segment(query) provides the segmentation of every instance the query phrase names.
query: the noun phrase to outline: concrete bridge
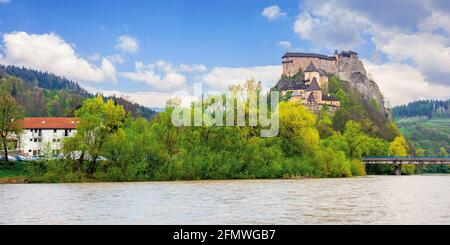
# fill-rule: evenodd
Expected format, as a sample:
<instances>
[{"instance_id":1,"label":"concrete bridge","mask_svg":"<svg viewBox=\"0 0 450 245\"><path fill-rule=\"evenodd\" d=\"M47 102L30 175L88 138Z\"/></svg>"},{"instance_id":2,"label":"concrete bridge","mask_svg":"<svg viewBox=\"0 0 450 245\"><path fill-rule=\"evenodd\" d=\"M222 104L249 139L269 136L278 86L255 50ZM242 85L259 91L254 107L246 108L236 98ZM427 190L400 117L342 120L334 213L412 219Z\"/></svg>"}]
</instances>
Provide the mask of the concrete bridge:
<instances>
[{"instance_id":1,"label":"concrete bridge","mask_svg":"<svg viewBox=\"0 0 450 245\"><path fill-rule=\"evenodd\" d=\"M373 165L382 164L395 165L395 175L401 175L401 170L402 164L428 165L439 165L441 164L450 165L450 157L368 157L362 159L363 163L367 165Z\"/></svg>"}]
</instances>

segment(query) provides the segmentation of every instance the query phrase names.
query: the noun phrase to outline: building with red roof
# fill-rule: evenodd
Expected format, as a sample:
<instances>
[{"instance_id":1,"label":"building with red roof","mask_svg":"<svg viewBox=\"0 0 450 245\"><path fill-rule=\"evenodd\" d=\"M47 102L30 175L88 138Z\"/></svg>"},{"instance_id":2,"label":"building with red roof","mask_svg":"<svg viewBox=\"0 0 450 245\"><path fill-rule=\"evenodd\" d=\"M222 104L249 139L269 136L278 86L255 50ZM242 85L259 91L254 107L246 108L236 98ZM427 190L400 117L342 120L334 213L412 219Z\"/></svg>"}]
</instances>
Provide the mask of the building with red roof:
<instances>
[{"instance_id":1,"label":"building with red roof","mask_svg":"<svg viewBox=\"0 0 450 245\"><path fill-rule=\"evenodd\" d=\"M27 118L24 118L20 123L23 130L18 140L18 150L20 154L27 156L31 155L35 156L47 154L49 150L53 154L59 154L62 148L62 143L63 139L74 135L78 126L80 121L79 118L67 117L31 117Z\"/></svg>"}]
</instances>

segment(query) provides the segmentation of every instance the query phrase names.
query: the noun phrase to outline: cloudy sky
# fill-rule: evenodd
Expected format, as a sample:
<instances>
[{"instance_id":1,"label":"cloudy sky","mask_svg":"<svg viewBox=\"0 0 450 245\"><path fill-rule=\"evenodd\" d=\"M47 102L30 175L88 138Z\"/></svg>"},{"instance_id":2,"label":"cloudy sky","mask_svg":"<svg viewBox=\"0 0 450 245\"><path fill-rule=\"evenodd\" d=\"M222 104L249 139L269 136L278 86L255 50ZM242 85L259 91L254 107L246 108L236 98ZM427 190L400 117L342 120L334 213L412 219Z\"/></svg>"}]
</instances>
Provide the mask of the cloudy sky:
<instances>
[{"instance_id":1,"label":"cloudy sky","mask_svg":"<svg viewBox=\"0 0 450 245\"><path fill-rule=\"evenodd\" d=\"M133 100L148 106L163 106L166 99L175 94L179 96L191 94L194 82L203 82L205 90L223 91L231 84L240 83L249 78L261 80L266 88L273 86L281 74L281 57L286 51L315 52L331 54L336 50L351 49L357 51L391 105L403 104L417 99L450 97L450 0L382 0L372 1L350 0L279 1L257 0L240 1L218 0L160 0L149 1L127 0L66 0L0 0L0 63L24 66L47 71L73 79L92 92L118 93L130 96Z\"/></svg>"}]
</instances>

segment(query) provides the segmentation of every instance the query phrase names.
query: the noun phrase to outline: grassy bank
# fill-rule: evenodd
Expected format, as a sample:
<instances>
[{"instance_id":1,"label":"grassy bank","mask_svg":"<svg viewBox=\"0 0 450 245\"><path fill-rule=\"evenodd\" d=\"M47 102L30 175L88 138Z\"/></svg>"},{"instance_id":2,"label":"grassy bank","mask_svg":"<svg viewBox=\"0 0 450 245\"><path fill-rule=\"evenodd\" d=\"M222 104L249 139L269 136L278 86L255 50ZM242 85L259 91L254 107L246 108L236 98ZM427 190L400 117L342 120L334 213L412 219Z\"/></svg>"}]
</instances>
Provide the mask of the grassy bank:
<instances>
[{"instance_id":1,"label":"grassy bank","mask_svg":"<svg viewBox=\"0 0 450 245\"><path fill-rule=\"evenodd\" d=\"M138 175L130 169L125 171L115 168L104 168L89 176L82 171L71 171L71 162L63 161L50 161L46 162L19 162L4 164L0 164L0 184L33 183L83 183L106 182L135 182L158 181L179 181L202 180L246 179L294 179L317 178L328 178L320 174L310 170L314 167L305 162L300 162L295 166L286 166L270 174L256 175L248 172L239 176L215 175L211 175L217 177L201 177L201 175L191 176L192 175L175 178L169 178L166 174L165 178L162 174L150 175ZM369 175L392 175L394 170L392 165L377 165L366 168ZM333 176L338 177L364 176L366 172L360 163L353 161L350 166L354 175L344 176ZM402 173L409 175L413 174L434 173L433 171L418 171L416 167L416 171ZM426 167L441 167L439 164ZM438 171L441 173L450 173L447 171ZM291 168L295 168L294 173Z\"/></svg>"},{"instance_id":2,"label":"grassy bank","mask_svg":"<svg viewBox=\"0 0 450 245\"><path fill-rule=\"evenodd\" d=\"M130 164L124 169L115 166L111 166L111 162L101 162L99 167L92 174L88 174L86 170L89 166L89 162L84 163L80 170L74 169L73 161L62 160L58 161L34 162L3 164L0 169L1 183L73 183L96 182L130 182L163 181L215 180L236 179L289 179L312 178L365 176L364 166L358 161L343 161L337 158L325 164L319 164L311 159L298 159L297 161L291 160L287 161L282 164L274 164L264 169L260 168L243 169L241 164L235 166L240 168L234 168L207 171L201 164L197 166L176 166L170 167L166 165L154 168L154 171L145 173L139 172L139 164ZM335 174L324 174L325 169L334 170ZM216 167L225 166L223 162L216 162ZM349 172L344 174L339 171Z\"/></svg>"},{"instance_id":3,"label":"grassy bank","mask_svg":"<svg viewBox=\"0 0 450 245\"><path fill-rule=\"evenodd\" d=\"M30 175L30 174L27 169L27 163L23 162L11 162L9 163L0 163L0 184L11 183L26 183L27 179Z\"/></svg>"}]
</instances>

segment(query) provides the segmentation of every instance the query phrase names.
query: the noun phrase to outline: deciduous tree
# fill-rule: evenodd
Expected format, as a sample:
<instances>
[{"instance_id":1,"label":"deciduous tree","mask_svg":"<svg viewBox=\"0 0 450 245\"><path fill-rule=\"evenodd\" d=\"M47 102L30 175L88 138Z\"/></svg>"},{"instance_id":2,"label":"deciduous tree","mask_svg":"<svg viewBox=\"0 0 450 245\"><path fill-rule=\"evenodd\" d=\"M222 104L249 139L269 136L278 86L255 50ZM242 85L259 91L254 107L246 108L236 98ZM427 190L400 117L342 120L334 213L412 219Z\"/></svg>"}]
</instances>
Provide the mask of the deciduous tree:
<instances>
[{"instance_id":1,"label":"deciduous tree","mask_svg":"<svg viewBox=\"0 0 450 245\"><path fill-rule=\"evenodd\" d=\"M13 97L12 97L7 88L2 87L0 91L0 135L2 142L5 160L8 163L8 143L11 138L15 135L19 135L21 130L20 120L23 116L22 108L18 105Z\"/></svg>"}]
</instances>

